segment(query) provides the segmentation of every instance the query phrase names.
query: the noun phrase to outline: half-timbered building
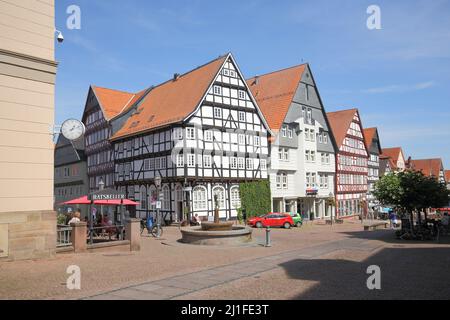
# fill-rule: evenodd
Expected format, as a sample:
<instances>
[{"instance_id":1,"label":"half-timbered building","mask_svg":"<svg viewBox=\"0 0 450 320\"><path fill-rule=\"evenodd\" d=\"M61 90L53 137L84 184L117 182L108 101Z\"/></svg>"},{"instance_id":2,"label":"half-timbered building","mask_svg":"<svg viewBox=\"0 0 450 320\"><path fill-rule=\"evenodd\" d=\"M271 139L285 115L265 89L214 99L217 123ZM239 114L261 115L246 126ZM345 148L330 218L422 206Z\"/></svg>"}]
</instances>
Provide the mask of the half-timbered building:
<instances>
[{"instance_id":1,"label":"half-timbered building","mask_svg":"<svg viewBox=\"0 0 450 320\"><path fill-rule=\"evenodd\" d=\"M106 188L114 187L114 163L112 147L109 140L112 135L120 126L120 122L114 126L115 119L120 115L126 114L142 97L146 91L143 91L136 94L94 86L90 86L82 119L86 128L85 137L85 153L87 157L89 188L90 192L98 190L100 181L104 182Z\"/></svg>"},{"instance_id":2,"label":"half-timbered building","mask_svg":"<svg viewBox=\"0 0 450 320\"><path fill-rule=\"evenodd\" d=\"M390 148L383 148L382 150L382 154L383 158L388 158L389 160L389 166L392 172L400 172L405 170L406 168L406 160L404 154L404 153L401 147L394 147Z\"/></svg>"},{"instance_id":3,"label":"half-timbered building","mask_svg":"<svg viewBox=\"0 0 450 320\"><path fill-rule=\"evenodd\" d=\"M331 202L326 200L334 197L335 165L335 154L337 149L318 90L308 63L289 68L254 77L246 81L249 86L271 128L274 135L271 141L271 158L269 170L272 198L272 207L274 212L282 212L301 213L305 219L324 219L334 217L334 208Z\"/></svg>"},{"instance_id":4,"label":"half-timbered building","mask_svg":"<svg viewBox=\"0 0 450 320\"><path fill-rule=\"evenodd\" d=\"M442 159L438 158L432 159L410 159L407 164L408 169L416 171L421 172L428 177L434 177L439 183L446 184L445 171L443 165Z\"/></svg>"},{"instance_id":5,"label":"half-timbered building","mask_svg":"<svg viewBox=\"0 0 450 320\"><path fill-rule=\"evenodd\" d=\"M367 197L369 212L374 212L377 208L379 204L376 198L373 194L375 188L375 184L380 178L380 161L381 147L380 140L377 128L368 128L364 130L365 142L366 148L369 152L368 167L368 192Z\"/></svg>"},{"instance_id":6,"label":"half-timbered building","mask_svg":"<svg viewBox=\"0 0 450 320\"><path fill-rule=\"evenodd\" d=\"M237 215L237 210L240 206L239 182L267 179L267 161L269 153L268 137L270 130L232 55L228 54L181 75L177 74L170 80L152 88L145 97L140 105L135 107L131 114L111 140L114 146L115 172L115 183L117 188L140 203L136 210L136 217L144 217L149 213L155 213L157 201L161 201L161 210L166 220L180 220L185 210L200 216L212 216L216 205L214 198L216 194L221 219L228 219ZM157 175L162 178L161 197L158 197L154 179Z\"/></svg>"},{"instance_id":7,"label":"half-timbered building","mask_svg":"<svg viewBox=\"0 0 450 320\"><path fill-rule=\"evenodd\" d=\"M336 185L337 215L340 217L348 217L358 215L366 214L367 206L368 174L368 158L369 154L365 144L364 134L360 116L357 109L346 110L328 113L328 118L339 149L337 156L336 167Z\"/></svg>"}]
</instances>

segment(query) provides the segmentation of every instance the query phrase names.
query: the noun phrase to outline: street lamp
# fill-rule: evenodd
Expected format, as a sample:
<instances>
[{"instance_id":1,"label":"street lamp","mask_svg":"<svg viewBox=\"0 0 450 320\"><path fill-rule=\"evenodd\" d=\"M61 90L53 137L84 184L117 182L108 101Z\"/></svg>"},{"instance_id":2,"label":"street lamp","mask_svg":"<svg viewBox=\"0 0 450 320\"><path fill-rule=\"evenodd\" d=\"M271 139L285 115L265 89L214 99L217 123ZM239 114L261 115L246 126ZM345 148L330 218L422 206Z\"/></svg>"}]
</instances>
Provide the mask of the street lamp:
<instances>
[{"instance_id":1,"label":"street lamp","mask_svg":"<svg viewBox=\"0 0 450 320\"><path fill-rule=\"evenodd\" d=\"M161 178L160 176L156 176L154 179L154 182L157 189L157 193L158 197L157 202L157 238L161 237L160 236L161 224L160 210L161 204L161 196L160 192L161 184Z\"/></svg>"}]
</instances>

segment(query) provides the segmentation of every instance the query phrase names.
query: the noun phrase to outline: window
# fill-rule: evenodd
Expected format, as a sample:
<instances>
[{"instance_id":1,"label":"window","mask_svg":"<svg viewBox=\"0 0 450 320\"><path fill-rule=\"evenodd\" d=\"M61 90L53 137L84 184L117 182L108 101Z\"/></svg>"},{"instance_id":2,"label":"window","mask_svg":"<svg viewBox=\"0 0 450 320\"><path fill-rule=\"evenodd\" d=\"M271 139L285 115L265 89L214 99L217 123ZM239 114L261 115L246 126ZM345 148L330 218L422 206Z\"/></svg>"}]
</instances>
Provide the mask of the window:
<instances>
[{"instance_id":1,"label":"window","mask_svg":"<svg viewBox=\"0 0 450 320\"><path fill-rule=\"evenodd\" d=\"M203 164L205 168L211 168L212 166L212 160L210 155L204 155L203 158Z\"/></svg>"},{"instance_id":2,"label":"window","mask_svg":"<svg viewBox=\"0 0 450 320\"><path fill-rule=\"evenodd\" d=\"M143 210L147 210L147 197L146 190L144 186L142 186L140 190L140 208Z\"/></svg>"},{"instance_id":3,"label":"window","mask_svg":"<svg viewBox=\"0 0 450 320\"><path fill-rule=\"evenodd\" d=\"M306 162L310 162L310 156L311 152L308 150L306 150L305 153L305 160Z\"/></svg>"},{"instance_id":4,"label":"window","mask_svg":"<svg viewBox=\"0 0 450 320\"><path fill-rule=\"evenodd\" d=\"M249 158L247 158L246 161L246 168L249 170L253 170L254 166L253 165L253 159Z\"/></svg>"},{"instance_id":5,"label":"window","mask_svg":"<svg viewBox=\"0 0 450 320\"><path fill-rule=\"evenodd\" d=\"M217 118L222 118L222 109L220 108L216 108L218 107L214 108L214 117Z\"/></svg>"},{"instance_id":6,"label":"window","mask_svg":"<svg viewBox=\"0 0 450 320\"><path fill-rule=\"evenodd\" d=\"M289 161L289 149L287 148L280 148L279 151L279 160L282 161Z\"/></svg>"},{"instance_id":7,"label":"window","mask_svg":"<svg viewBox=\"0 0 450 320\"><path fill-rule=\"evenodd\" d=\"M318 141L319 143L323 143L323 138L322 134L319 134L318 137Z\"/></svg>"},{"instance_id":8,"label":"window","mask_svg":"<svg viewBox=\"0 0 450 320\"><path fill-rule=\"evenodd\" d=\"M315 132L312 128L310 131L310 141L314 142L315 140Z\"/></svg>"},{"instance_id":9,"label":"window","mask_svg":"<svg viewBox=\"0 0 450 320\"><path fill-rule=\"evenodd\" d=\"M245 145L245 135L243 134L239 134L238 137L238 141L239 145Z\"/></svg>"},{"instance_id":10,"label":"window","mask_svg":"<svg viewBox=\"0 0 450 320\"><path fill-rule=\"evenodd\" d=\"M287 130L286 126L283 126L282 131L282 137L286 137L287 135Z\"/></svg>"},{"instance_id":11,"label":"window","mask_svg":"<svg viewBox=\"0 0 450 320\"><path fill-rule=\"evenodd\" d=\"M195 167L195 155L193 154L188 154L187 157L187 163L188 167Z\"/></svg>"},{"instance_id":12,"label":"window","mask_svg":"<svg viewBox=\"0 0 450 320\"><path fill-rule=\"evenodd\" d=\"M277 174L276 179L276 183L277 189L287 189L288 187L288 178L286 173L280 173L282 174Z\"/></svg>"},{"instance_id":13,"label":"window","mask_svg":"<svg viewBox=\"0 0 450 320\"><path fill-rule=\"evenodd\" d=\"M170 210L170 188L166 185L162 188L163 194L162 209L165 210Z\"/></svg>"},{"instance_id":14,"label":"window","mask_svg":"<svg viewBox=\"0 0 450 320\"><path fill-rule=\"evenodd\" d=\"M250 135L246 135L246 143L247 145L251 145L252 144L251 137Z\"/></svg>"},{"instance_id":15,"label":"window","mask_svg":"<svg viewBox=\"0 0 450 320\"><path fill-rule=\"evenodd\" d=\"M266 170L267 168L267 163L265 159L261 159L260 162L260 169L262 170Z\"/></svg>"},{"instance_id":16,"label":"window","mask_svg":"<svg viewBox=\"0 0 450 320\"><path fill-rule=\"evenodd\" d=\"M184 155L182 154L178 154L177 157L177 167L184 167Z\"/></svg>"},{"instance_id":17,"label":"window","mask_svg":"<svg viewBox=\"0 0 450 320\"><path fill-rule=\"evenodd\" d=\"M207 192L205 187L201 186L195 186L192 192L193 200L193 210L195 211L202 210L206 210L207 208Z\"/></svg>"},{"instance_id":18,"label":"window","mask_svg":"<svg viewBox=\"0 0 450 320\"><path fill-rule=\"evenodd\" d=\"M231 204L232 208L240 208L241 204L239 192L239 187L237 186L233 186L231 189Z\"/></svg>"},{"instance_id":19,"label":"window","mask_svg":"<svg viewBox=\"0 0 450 320\"><path fill-rule=\"evenodd\" d=\"M194 140L195 138L195 128L186 128L186 138L189 140Z\"/></svg>"},{"instance_id":20,"label":"window","mask_svg":"<svg viewBox=\"0 0 450 320\"><path fill-rule=\"evenodd\" d=\"M215 209L216 207L216 195L217 197L217 207L220 209L224 209L225 207L225 190L223 187L217 186L213 188L213 205Z\"/></svg>"},{"instance_id":21,"label":"window","mask_svg":"<svg viewBox=\"0 0 450 320\"><path fill-rule=\"evenodd\" d=\"M245 169L244 162L244 158L238 158L238 168L241 169Z\"/></svg>"},{"instance_id":22,"label":"window","mask_svg":"<svg viewBox=\"0 0 450 320\"><path fill-rule=\"evenodd\" d=\"M222 88L219 86L214 86L213 92L215 93L213 94L220 95L222 94Z\"/></svg>"},{"instance_id":23,"label":"window","mask_svg":"<svg viewBox=\"0 0 450 320\"><path fill-rule=\"evenodd\" d=\"M244 122L246 121L246 117L245 112L239 112L239 120L240 122Z\"/></svg>"},{"instance_id":24,"label":"window","mask_svg":"<svg viewBox=\"0 0 450 320\"><path fill-rule=\"evenodd\" d=\"M328 135L325 131L323 134L323 143L326 144L328 143Z\"/></svg>"},{"instance_id":25,"label":"window","mask_svg":"<svg viewBox=\"0 0 450 320\"><path fill-rule=\"evenodd\" d=\"M223 71L223 75L228 76L229 74L229 70L228 69L224 69Z\"/></svg>"},{"instance_id":26,"label":"window","mask_svg":"<svg viewBox=\"0 0 450 320\"><path fill-rule=\"evenodd\" d=\"M306 173L306 186L307 188L311 187L311 173Z\"/></svg>"},{"instance_id":27,"label":"window","mask_svg":"<svg viewBox=\"0 0 450 320\"><path fill-rule=\"evenodd\" d=\"M305 85L305 97L306 101L309 101L309 94L308 85Z\"/></svg>"},{"instance_id":28,"label":"window","mask_svg":"<svg viewBox=\"0 0 450 320\"><path fill-rule=\"evenodd\" d=\"M315 162L315 151L311 151L311 162Z\"/></svg>"},{"instance_id":29,"label":"window","mask_svg":"<svg viewBox=\"0 0 450 320\"><path fill-rule=\"evenodd\" d=\"M308 130L306 127L305 132L305 140L308 141L310 140L309 128Z\"/></svg>"},{"instance_id":30,"label":"window","mask_svg":"<svg viewBox=\"0 0 450 320\"><path fill-rule=\"evenodd\" d=\"M236 72L232 70L230 70L230 76L232 77L236 77Z\"/></svg>"},{"instance_id":31,"label":"window","mask_svg":"<svg viewBox=\"0 0 450 320\"><path fill-rule=\"evenodd\" d=\"M293 130L290 128L288 128L288 138L291 139L293 138Z\"/></svg>"},{"instance_id":32,"label":"window","mask_svg":"<svg viewBox=\"0 0 450 320\"><path fill-rule=\"evenodd\" d=\"M245 91L239 90L239 99L243 99L244 100L246 99L246 95Z\"/></svg>"},{"instance_id":33,"label":"window","mask_svg":"<svg viewBox=\"0 0 450 320\"><path fill-rule=\"evenodd\" d=\"M304 107L302 107L302 118L305 119L306 115L306 108Z\"/></svg>"},{"instance_id":34,"label":"window","mask_svg":"<svg viewBox=\"0 0 450 320\"><path fill-rule=\"evenodd\" d=\"M237 169L237 158L235 157L231 157L230 160L230 168L233 169Z\"/></svg>"},{"instance_id":35,"label":"window","mask_svg":"<svg viewBox=\"0 0 450 320\"><path fill-rule=\"evenodd\" d=\"M312 121L312 110L313 109L309 108L307 110L307 119L308 123L311 123Z\"/></svg>"},{"instance_id":36,"label":"window","mask_svg":"<svg viewBox=\"0 0 450 320\"><path fill-rule=\"evenodd\" d=\"M161 160L160 167L161 169L165 169L167 166L167 159L166 157L162 157Z\"/></svg>"},{"instance_id":37,"label":"window","mask_svg":"<svg viewBox=\"0 0 450 320\"><path fill-rule=\"evenodd\" d=\"M205 135L204 139L205 141L209 141L209 142L213 141L213 132L211 131L205 131Z\"/></svg>"},{"instance_id":38,"label":"window","mask_svg":"<svg viewBox=\"0 0 450 320\"><path fill-rule=\"evenodd\" d=\"M254 145L256 146L260 146L260 137L258 136L254 136Z\"/></svg>"},{"instance_id":39,"label":"window","mask_svg":"<svg viewBox=\"0 0 450 320\"><path fill-rule=\"evenodd\" d=\"M173 132L173 140L181 140L183 139L183 135L182 130L181 128L175 128Z\"/></svg>"}]
</instances>

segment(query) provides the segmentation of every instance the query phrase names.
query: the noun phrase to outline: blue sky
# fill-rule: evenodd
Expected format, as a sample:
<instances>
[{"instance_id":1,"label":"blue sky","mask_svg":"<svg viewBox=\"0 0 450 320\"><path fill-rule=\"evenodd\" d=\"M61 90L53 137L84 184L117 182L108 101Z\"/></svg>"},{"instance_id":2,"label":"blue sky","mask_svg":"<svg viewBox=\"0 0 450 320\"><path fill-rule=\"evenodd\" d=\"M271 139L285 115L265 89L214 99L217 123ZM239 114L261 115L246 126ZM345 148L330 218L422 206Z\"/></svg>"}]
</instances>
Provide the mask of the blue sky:
<instances>
[{"instance_id":1,"label":"blue sky","mask_svg":"<svg viewBox=\"0 0 450 320\"><path fill-rule=\"evenodd\" d=\"M64 44L56 44L56 57L59 62L56 92L56 119L58 124L68 117L81 117L88 89L90 84L134 92L166 80L176 73L183 73L231 50L246 78L309 61L327 111L358 107L365 127L378 126L383 147L402 146L406 154L416 158L443 157L445 167L450 169L450 0L416 1L407 0L387 1L371 0L326 1L322 0L306 1L233 0L225 1L199 0L155 1L139 0L57 0L56 5L57 28L64 32ZM381 9L382 30L369 30L366 25L367 7L376 3ZM73 3L81 8L81 30L66 29L67 7Z\"/></svg>"}]
</instances>

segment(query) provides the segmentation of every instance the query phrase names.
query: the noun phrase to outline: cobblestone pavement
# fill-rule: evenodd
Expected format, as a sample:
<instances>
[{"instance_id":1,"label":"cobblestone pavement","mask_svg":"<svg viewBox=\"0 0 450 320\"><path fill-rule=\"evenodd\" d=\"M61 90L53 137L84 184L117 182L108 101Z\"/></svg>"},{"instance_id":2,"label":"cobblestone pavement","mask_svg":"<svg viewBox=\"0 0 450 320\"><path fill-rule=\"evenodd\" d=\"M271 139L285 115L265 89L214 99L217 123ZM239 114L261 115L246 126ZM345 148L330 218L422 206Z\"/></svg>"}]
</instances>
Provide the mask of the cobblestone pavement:
<instances>
[{"instance_id":1,"label":"cobblestone pavement","mask_svg":"<svg viewBox=\"0 0 450 320\"><path fill-rule=\"evenodd\" d=\"M177 228L164 228L164 240L142 237L141 251L132 253L106 253L62 254L51 260L8 262L0 262L0 299L137 299L243 299L320 298L328 292L339 292L340 284L332 281L332 273L338 280L359 272L364 276L364 284L367 275L359 270L360 263L388 249L392 249L383 261L393 261L400 252L406 256L404 261L417 262L403 249L424 250L418 257L426 256L428 260L437 258L431 253L440 250L449 250L449 246L429 243L408 243L395 241L392 230L364 232L360 223L330 226L308 225L300 229L294 228L290 230L272 229L272 248L266 248L260 245L264 238L264 230L254 230L255 245L239 247L208 247L179 244L180 233ZM67 275L66 270L71 264L81 267L81 290L67 290L66 285ZM436 260L437 264L418 263L424 274L431 265L445 266L448 261ZM309 269L312 274L298 273L301 268ZM400 266L406 267L400 263L396 268L397 273L401 271ZM447 280L446 276L438 272L441 278ZM320 260L324 265L315 266ZM352 278L347 282L357 281ZM434 278L427 276L433 282ZM424 248L436 249L431 251Z\"/></svg>"}]
</instances>

